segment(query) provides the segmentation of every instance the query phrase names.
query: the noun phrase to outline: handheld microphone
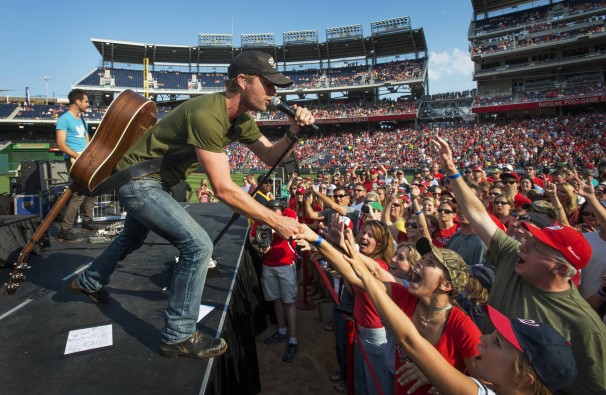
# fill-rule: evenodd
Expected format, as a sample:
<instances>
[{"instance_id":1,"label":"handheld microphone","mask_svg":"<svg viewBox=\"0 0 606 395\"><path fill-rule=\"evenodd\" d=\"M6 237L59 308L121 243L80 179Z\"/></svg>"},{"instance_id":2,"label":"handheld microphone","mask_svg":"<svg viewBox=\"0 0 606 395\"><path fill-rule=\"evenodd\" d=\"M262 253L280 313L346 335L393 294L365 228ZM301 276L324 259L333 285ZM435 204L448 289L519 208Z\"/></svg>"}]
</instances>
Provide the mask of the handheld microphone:
<instances>
[{"instance_id":1,"label":"handheld microphone","mask_svg":"<svg viewBox=\"0 0 606 395\"><path fill-rule=\"evenodd\" d=\"M270 108L273 110L278 110L285 114L289 117L294 119L295 115L295 111L289 106L285 103L280 100L279 98L275 96L271 98L270 103ZM319 128L316 124L309 124L311 125L306 125L306 127L310 127L316 131L320 129Z\"/></svg>"}]
</instances>

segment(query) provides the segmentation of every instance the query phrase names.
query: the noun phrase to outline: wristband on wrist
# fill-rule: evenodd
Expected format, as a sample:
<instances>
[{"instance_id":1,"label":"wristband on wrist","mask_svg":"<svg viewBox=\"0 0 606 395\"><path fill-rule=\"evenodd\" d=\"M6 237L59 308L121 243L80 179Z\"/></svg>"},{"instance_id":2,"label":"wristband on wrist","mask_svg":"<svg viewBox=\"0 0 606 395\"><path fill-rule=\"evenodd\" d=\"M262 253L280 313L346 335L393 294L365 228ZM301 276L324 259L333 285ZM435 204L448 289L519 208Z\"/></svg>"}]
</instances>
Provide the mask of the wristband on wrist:
<instances>
[{"instance_id":1,"label":"wristband on wrist","mask_svg":"<svg viewBox=\"0 0 606 395\"><path fill-rule=\"evenodd\" d=\"M323 240L322 236L318 235L318 237L317 241L312 244L316 247L319 247Z\"/></svg>"},{"instance_id":2,"label":"wristband on wrist","mask_svg":"<svg viewBox=\"0 0 606 395\"><path fill-rule=\"evenodd\" d=\"M417 215L417 216L423 214L423 210L420 210L414 214Z\"/></svg>"},{"instance_id":3,"label":"wristband on wrist","mask_svg":"<svg viewBox=\"0 0 606 395\"><path fill-rule=\"evenodd\" d=\"M459 172L455 173L457 174L451 175L447 175L448 178L452 180L456 179L460 177L461 177L461 173Z\"/></svg>"},{"instance_id":4,"label":"wristband on wrist","mask_svg":"<svg viewBox=\"0 0 606 395\"><path fill-rule=\"evenodd\" d=\"M603 292L601 288L598 288L598 290L596 292L599 296L603 298L606 297L606 293Z\"/></svg>"}]
</instances>

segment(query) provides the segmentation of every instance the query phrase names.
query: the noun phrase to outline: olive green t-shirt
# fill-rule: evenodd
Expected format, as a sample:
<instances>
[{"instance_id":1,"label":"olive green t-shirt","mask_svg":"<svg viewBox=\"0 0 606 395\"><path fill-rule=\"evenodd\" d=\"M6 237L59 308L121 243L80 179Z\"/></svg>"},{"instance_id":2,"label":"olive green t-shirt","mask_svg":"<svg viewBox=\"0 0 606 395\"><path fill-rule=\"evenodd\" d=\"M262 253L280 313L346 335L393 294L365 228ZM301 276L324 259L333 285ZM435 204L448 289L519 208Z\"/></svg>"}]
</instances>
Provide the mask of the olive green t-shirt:
<instances>
[{"instance_id":1,"label":"olive green t-shirt","mask_svg":"<svg viewBox=\"0 0 606 395\"><path fill-rule=\"evenodd\" d=\"M168 154L189 151L194 151L196 147L216 153L224 152L224 147L235 141L245 144L251 144L258 140L262 135L252 117L246 113L231 122L228 117L225 93L212 94L199 96L186 101L173 110L154 126L147 131L127 152L116 165L115 170L119 171L138 163ZM161 180L169 186L173 186L186 179L199 165L196 158L179 164L151 176Z\"/></svg>"},{"instance_id":2,"label":"olive green t-shirt","mask_svg":"<svg viewBox=\"0 0 606 395\"><path fill-rule=\"evenodd\" d=\"M606 327L597 314L582 297L570 280L570 289L562 292L551 292L540 290L521 278L514 270L518 257L520 243L507 236L503 231L497 230L492 237L488 253L497 267L493 284L487 303L508 317L528 319L549 324L570 342L578 371L574 384L557 393L568 394L606 394L606 374L604 360L606 353ZM480 328L485 335L495 329L486 315Z\"/></svg>"}]
</instances>

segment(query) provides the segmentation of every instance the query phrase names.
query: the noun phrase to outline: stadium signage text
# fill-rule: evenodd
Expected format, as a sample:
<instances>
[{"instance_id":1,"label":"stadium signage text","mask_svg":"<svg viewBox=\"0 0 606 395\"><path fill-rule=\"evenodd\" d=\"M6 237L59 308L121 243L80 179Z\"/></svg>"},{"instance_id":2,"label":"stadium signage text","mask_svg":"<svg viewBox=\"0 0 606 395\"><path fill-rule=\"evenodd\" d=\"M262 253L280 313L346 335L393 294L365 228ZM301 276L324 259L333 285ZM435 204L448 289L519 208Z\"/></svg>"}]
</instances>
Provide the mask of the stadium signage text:
<instances>
[{"instance_id":1,"label":"stadium signage text","mask_svg":"<svg viewBox=\"0 0 606 395\"><path fill-rule=\"evenodd\" d=\"M414 120L416 116L415 112L406 114L400 114L380 116L358 117L330 118L317 119L316 124L339 124L350 123L371 122L394 121ZM257 123L260 126L268 126L287 125L290 123L286 120L283 119L279 120L258 120Z\"/></svg>"},{"instance_id":2,"label":"stadium signage text","mask_svg":"<svg viewBox=\"0 0 606 395\"><path fill-rule=\"evenodd\" d=\"M552 100L537 102L531 102L489 106L475 107L472 110L473 113L487 113L492 112L513 111L543 108L559 107L563 106L582 105L597 103L606 102L606 96L592 96L588 97L579 97L566 99Z\"/></svg>"}]
</instances>

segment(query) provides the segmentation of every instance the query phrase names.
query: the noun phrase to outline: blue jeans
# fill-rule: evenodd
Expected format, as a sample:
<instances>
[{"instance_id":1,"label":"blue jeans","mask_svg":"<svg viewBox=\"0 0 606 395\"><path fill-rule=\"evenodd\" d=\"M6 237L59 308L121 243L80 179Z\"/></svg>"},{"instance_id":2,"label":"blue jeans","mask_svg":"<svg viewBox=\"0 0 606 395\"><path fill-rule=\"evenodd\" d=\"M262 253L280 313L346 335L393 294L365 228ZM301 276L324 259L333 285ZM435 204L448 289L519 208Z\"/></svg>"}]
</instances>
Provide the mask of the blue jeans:
<instances>
[{"instance_id":1,"label":"blue jeans","mask_svg":"<svg viewBox=\"0 0 606 395\"><path fill-rule=\"evenodd\" d=\"M168 344L182 342L195 332L202 295L213 247L212 242L206 232L168 192L168 188L158 180L150 178L136 179L132 180L118 189L118 197L127 214L123 230L93 262L89 268L78 278L79 286L88 291L95 291L108 284L118 262L125 259L127 255L141 247L149 231L153 231L168 241L180 251L180 258L175 267L165 317L165 325L162 330L162 341Z\"/></svg>"},{"instance_id":2,"label":"blue jeans","mask_svg":"<svg viewBox=\"0 0 606 395\"><path fill-rule=\"evenodd\" d=\"M393 383L390 382L390 377L384 359L384 355L387 342L385 328L367 328L356 325L357 334L367 355L370 364L378 380L380 386L384 395L393 394ZM376 385L361 352L357 340L354 344L355 357L354 362L355 371L354 382L355 394L378 394ZM392 375L391 380L394 380Z\"/></svg>"}]
</instances>

